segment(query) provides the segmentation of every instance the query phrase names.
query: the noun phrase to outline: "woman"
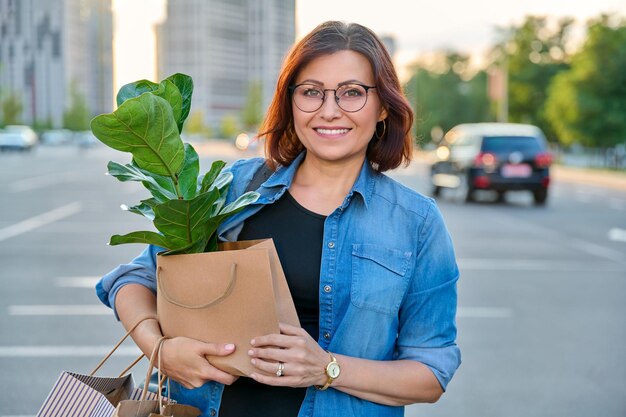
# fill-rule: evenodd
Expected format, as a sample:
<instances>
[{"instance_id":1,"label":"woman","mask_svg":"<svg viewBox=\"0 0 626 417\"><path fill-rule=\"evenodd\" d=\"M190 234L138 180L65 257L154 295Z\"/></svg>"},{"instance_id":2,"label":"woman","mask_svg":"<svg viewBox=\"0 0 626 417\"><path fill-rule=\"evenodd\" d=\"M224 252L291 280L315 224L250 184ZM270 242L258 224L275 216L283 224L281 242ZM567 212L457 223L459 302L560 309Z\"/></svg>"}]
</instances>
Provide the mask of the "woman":
<instances>
[{"instance_id":1,"label":"woman","mask_svg":"<svg viewBox=\"0 0 626 417\"><path fill-rule=\"evenodd\" d=\"M225 222L218 232L221 240L273 238L283 265L303 328L281 325L279 334L256 336L248 353L254 367L273 375L259 373L240 380L211 366L204 355L228 355L238 347L228 344L211 344L180 337L165 341L162 350L162 369L173 381L171 392L174 399L203 409L203 416L340 416L402 416L406 404L437 401L459 365L461 356L455 342L456 283L458 275L452 244L440 214L434 202L384 176L383 172L410 160L412 112L404 96L388 53L376 35L364 26L329 21L317 27L293 47L282 68L277 89L262 129L266 138L267 164L276 171L257 191L262 195L257 203ZM157 248L151 246L129 264L120 266L102 279L97 288L100 298L114 309L126 327L156 310L154 272ZM229 193L230 201L243 193L265 160L258 158L237 162L230 168L235 177ZM149 352L161 334L156 321L144 321L132 335L143 352Z\"/></svg>"}]
</instances>

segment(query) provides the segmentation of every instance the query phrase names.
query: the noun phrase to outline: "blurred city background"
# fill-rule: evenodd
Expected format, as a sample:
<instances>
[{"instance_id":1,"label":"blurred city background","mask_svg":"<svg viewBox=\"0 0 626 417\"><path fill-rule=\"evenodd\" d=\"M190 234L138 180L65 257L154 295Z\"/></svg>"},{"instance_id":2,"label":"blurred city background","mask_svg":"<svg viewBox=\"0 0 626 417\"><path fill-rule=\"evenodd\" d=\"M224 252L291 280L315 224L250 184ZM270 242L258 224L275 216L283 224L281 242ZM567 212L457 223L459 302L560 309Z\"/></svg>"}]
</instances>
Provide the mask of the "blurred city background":
<instances>
[{"instance_id":1,"label":"blurred city background","mask_svg":"<svg viewBox=\"0 0 626 417\"><path fill-rule=\"evenodd\" d=\"M0 0L0 259L0 417L33 417L62 369L88 373L123 332L109 310L98 304L92 287L100 276L139 253L139 245L105 246L110 235L147 226L118 208L146 196L139 184L118 182L103 175L108 161L129 159L99 143L88 129L92 116L114 111L116 91L124 84L144 78L156 82L178 71L194 77L192 108L182 133L198 150L204 170L217 158L229 161L262 154L263 143L255 135L274 90L282 59L293 42L326 19L359 22L378 32L394 59L406 93L416 113L414 162L389 174L422 194L435 195L434 167L455 152L449 131L459 123L512 122L538 126L546 137L546 148L529 164L545 173L543 185L551 187L547 203L522 192L480 193L467 205L468 190L452 189L436 195L455 243L460 267L458 328L464 364L438 404L408 406L406 416L626 416L626 145L626 4L622 1L440 1L435 4L394 0L384 2L307 0ZM110 375L124 368L138 351L128 342L103 372ZM483 153L472 157L472 163L486 165Z\"/></svg>"}]
</instances>

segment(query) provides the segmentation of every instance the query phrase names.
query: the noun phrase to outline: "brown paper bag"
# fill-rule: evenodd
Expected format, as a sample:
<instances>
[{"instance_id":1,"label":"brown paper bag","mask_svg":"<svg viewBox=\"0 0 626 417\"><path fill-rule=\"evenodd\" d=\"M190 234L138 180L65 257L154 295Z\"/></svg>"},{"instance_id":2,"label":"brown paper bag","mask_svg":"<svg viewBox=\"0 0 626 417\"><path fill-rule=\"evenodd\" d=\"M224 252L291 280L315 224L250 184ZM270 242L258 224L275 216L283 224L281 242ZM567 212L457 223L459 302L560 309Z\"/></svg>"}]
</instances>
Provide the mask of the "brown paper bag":
<instances>
[{"instance_id":1,"label":"brown paper bag","mask_svg":"<svg viewBox=\"0 0 626 417\"><path fill-rule=\"evenodd\" d=\"M278 321L299 326L299 322L290 292L273 241L263 240L224 243L218 252L164 256L157 256L157 314L163 334L170 337L182 336L213 343L233 343L237 346L234 353L225 357L208 357L210 363L220 369L233 375L246 376L258 370L252 366L247 352L252 338L271 333L279 333Z\"/></svg>"}]
</instances>

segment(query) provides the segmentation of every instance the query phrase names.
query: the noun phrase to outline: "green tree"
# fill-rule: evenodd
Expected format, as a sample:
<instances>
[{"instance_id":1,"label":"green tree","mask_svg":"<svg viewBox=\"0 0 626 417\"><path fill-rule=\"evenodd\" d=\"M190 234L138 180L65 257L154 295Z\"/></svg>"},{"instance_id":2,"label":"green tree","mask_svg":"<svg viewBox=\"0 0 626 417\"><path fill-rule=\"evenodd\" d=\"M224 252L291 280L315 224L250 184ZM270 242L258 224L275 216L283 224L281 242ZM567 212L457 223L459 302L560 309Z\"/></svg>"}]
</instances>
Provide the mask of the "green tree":
<instances>
[{"instance_id":1,"label":"green tree","mask_svg":"<svg viewBox=\"0 0 626 417\"><path fill-rule=\"evenodd\" d=\"M263 118L262 101L262 85L258 82L254 81L249 84L246 102L242 111L242 122L246 129L251 130L256 130Z\"/></svg>"},{"instance_id":2,"label":"green tree","mask_svg":"<svg viewBox=\"0 0 626 417\"><path fill-rule=\"evenodd\" d=\"M572 59L571 69L556 76L549 90L549 95L546 105L546 116L562 144L567 145L576 142L589 146L609 147L621 143L626 143L626 20L612 20L607 14L588 22L586 40L581 49Z\"/></svg>"},{"instance_id":3,"label":"green tree","mask_svg":"<svg viewBox=\"0 0 626 417\"><path fill-rule=\"evenodd\" d=\"M3 117L2 121L3 125L21 124L21 117L23 109L23 105L19 96L14 93L10 93L2 102L2 113Z\"/></svg>"},{"instance_id":4,"label":"green tree","mask_svg":"<svg viewBox=\"0 0 626 417\"><path fill-rule=\"evenodd\" d=\"M63 127L70 130L77 131L88 130L91 117L84 95L79 90L76 82L72 82L70 88L70 107L63 113Z\"/></svg>"},{"instance_id":5,"label":"green tree","mask_svg":"<svg viewBox=\"0 0 626 417\"><path fill-rule=\"evenodd\" d=\"M532 16L527 16L521 25L500 29L501 42L494 47L493 56L494 65L502 66L508 69L508 112L510 121L538 125L551 138L555 136L544 114L548 87L552 79L557 73L568 69L568 54L566 46L570 30L574 20L568 17L560 19L556 24L556 28L551 28L551 22L546 17Z\"/></svg>"},{"instance_id":6,"label":"green tree","mask_svg":"<svg viewBox=\"0 0 626 417\"><path fill-rule=\"evenodd\" d=\"M469 57L455 52L442 53L432 64L417 64L413 69L413 74L405 86L405 92L416 114L415 132L418 142L426 143L431 140L430 134L434 127L439 127L445 131L460 123L487 121L491 120L487 95L487 76L483 70L473 75L469 69Z\"/></svg>"},{"instance_id":7,"label":"green tree","mask_svg":"<svg viewBox=\"0 0 626 417\"><path fill-rule=\"evenodd\" d=\"M204 119L203 113L199 110L195 110L190 114L188 119L184 126L185 132L192 135L202 135L208 137L211 135L211 131L210 127L205 124Z\"/></svg>"},{"instance_id":8,"label":"green tree","mask_svg":"<svg viewBox=\"0 0 626 417\"><path fill-rule=\"evenodd\" d=\"M234 138L239 130L239 126L238 121L236 117L232 115L225 115L221 120L220 126L221 134L222 138Z\"/></svg>"}]
</instances>

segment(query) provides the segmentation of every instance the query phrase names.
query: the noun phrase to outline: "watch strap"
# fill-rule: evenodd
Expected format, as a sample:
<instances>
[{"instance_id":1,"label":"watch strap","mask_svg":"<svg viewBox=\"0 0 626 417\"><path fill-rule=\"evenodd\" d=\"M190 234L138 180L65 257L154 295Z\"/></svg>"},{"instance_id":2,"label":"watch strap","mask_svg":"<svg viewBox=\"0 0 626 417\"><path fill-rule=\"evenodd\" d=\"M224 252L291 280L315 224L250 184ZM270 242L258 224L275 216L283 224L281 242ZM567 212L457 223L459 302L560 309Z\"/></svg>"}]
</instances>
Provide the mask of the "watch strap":
<instances>
[{"instance_id":1,"label":"watch strap","mask_svg":"<svg viewBox=\"0 0 626 417\"><path fill-rule=\"evenodd\" d=\"M330 356L330 361L326 366L324 369L325 373L326 373L327 379L326 383L322 386L316 385L315 386L316 389L322 391L327 389L332 383L336 378L332 378L328 373L328 367L332 362L337 363L337 361L333 354L331 352L327 351L327 352Z\"/></svg>"}]
</instances>

